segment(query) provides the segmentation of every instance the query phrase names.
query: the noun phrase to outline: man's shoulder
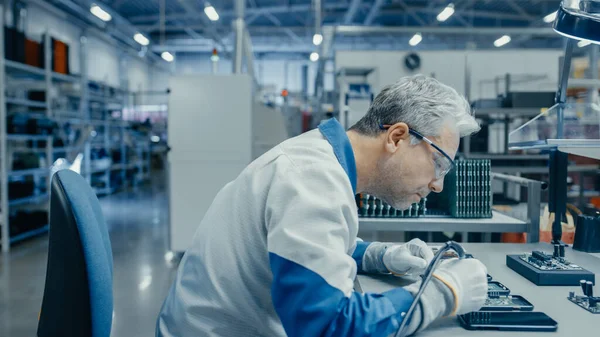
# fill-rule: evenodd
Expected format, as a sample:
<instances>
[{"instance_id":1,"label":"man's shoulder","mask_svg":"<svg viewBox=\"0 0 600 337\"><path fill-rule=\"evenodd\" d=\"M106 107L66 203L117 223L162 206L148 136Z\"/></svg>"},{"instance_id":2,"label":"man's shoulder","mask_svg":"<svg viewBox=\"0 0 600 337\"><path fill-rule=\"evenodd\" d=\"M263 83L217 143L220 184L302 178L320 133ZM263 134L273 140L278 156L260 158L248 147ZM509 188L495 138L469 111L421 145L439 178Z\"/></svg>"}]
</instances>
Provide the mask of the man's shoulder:
<instances>
[{"instance_id":1,"label":"man's shoulder","mask_svg":"<svg viewBox=\"0 0 600 337\"><path fill-rule=\"evenodd\" d=\"M280 144L281 154L285 156L297 169L309 168L322 165L327 166L334 164L338 164L338 165L332 166L337 168L339 165L331 146L318 129L314 129L298 136L289 139Z\"/></svg>"}]
</instances>

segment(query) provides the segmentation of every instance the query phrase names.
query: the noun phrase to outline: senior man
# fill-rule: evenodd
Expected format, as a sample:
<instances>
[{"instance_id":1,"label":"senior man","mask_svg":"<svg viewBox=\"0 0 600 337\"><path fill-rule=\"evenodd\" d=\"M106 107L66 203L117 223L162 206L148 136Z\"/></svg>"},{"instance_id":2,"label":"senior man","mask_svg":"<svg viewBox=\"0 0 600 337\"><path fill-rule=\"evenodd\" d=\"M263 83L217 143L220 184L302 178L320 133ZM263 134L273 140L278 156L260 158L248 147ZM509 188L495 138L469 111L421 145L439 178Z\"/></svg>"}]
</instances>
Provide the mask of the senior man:
<instances>
[{"instance_id":1,"label":"senior man","mask_svg":"<svg viewBox=\"0 0 600 337\"><path fill-rule=\"evenodd\" d=\"M250 164L238 177L219 192L198 227L191 246L181 261L177 275L158 317L156 332L159 337L191 336L387 336L397 330L419 287L419 282L379 294L354 292L353 283L357 273L391 273L399 275L418 275L432 258L434 253L421 241L414 240L402 245L362 242L357 236L359 224L354 194L363 192L375 195L398 209L405 209L430 193L442 191L444 175L452 168L460 137L471 134L479 129L467 101L454 90L432 78L418 75L404 78L382 90L364 117L346 132L334 118L324 123L319 128L283 142ZM483 305L487 294L486 267L475 259L452 259L440 264L408 324L410 334L425 328L438 317L476 311Z\"/></svg>"}]
</instances>

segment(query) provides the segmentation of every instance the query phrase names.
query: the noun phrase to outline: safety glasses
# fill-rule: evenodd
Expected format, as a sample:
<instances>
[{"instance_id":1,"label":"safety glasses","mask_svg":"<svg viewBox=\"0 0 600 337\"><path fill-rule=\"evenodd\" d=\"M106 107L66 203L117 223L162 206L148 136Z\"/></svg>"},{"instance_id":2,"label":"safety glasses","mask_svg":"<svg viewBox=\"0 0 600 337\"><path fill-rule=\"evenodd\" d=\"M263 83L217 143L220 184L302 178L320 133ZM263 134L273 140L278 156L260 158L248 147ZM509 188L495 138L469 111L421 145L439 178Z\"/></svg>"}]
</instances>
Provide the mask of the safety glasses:
<instances>
[{"instance_id":1,"label":"safety glasses","mask_svg":"<svg viewBox=\"0 0 600 337\"><path fill-rule=\"evenodd\" d=\"M434 154L435 171L436 179L440 179L444 177L455 165L454 160L444 151L438 146L429 139L418 132L409 127L409 133L414 136L420 140L424 141L433 147L438 152ZM381 124L379 129L386 130L393 125Z\"/></svg>"}]
</instances>

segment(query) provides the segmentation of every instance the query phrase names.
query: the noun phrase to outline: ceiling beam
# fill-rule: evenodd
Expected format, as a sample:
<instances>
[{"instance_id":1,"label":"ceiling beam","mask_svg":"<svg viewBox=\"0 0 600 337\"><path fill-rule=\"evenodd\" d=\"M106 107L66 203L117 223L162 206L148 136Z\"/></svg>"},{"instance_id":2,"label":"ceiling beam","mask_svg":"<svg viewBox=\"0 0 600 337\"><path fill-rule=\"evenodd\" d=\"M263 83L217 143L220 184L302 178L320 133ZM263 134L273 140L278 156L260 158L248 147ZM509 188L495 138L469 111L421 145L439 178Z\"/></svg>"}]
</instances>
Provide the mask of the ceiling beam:
<instances>
[{"instance_id":1,"label":"ceiling beam","mask_svg":"<svg viewBox=\"0 0 600 337\"><path fill-rule=\"evenodd\" d=\"M373 20L378 16L381 8L385 1L386 0L375 0L374 4L373 5L370 9L363 23L363 25L367 26L372 24Z\"/></svg>"},{"instance_id":2,"label":"ceiling beam","mask_svg":"<svg viewBox=\"0 0 600 337\"><path fill-rule=\"evenodd\" d=\"M373 26L336 26L336 32L342 34L354 35L388 33L427 33L443 35L496 35L500 34L519 35L532 35L558 37L552 28L548 27L524 28L494 27L447 27L425 26Z\"/></svg>"},{"instance_id":3,"label":"ceiling beam","mask_svg":"<svg viewBox=\"0 0 600 337\"><path fill-rule=\"evenodd\" d=\"M505 0L508 5L525 19L528 20L534 20L534 18L513 0Z\"/></svg>"},{"instance_id":4,"label":"ceiling beam","mask_svg":"<svg viewBox=\"0 0 600 337\"><path fill-rule=\"evenodd\" d=\"M560 36L553 31L551 27L479 27L460 27L424 26L362 26L356 25L346 26L342 25L335 28L337 33L350 35L390 33L390 34L417 33L417 32L444 35L485 35L508 34L516 36L525 35L533 35L559 38ZM311 31L313 27L301 26L290 26L286 27L266 26L249 26L248 29L251 34L286 34L286 29L298 35L312 35ZM166 26L166 32L184 32L183 27ZM204 33L206 26L202 25L185 26L198 32ZM231 31L231 28L226 26L220 26L215 29L220 33L227 33ZM138 26L139 31L144 31L145 26Z\"/></svg>"},{"instance_id":5,"label":"ceiling beam","mask_svg":"<svg viewBox=\"0 0 600 337\"><path fill-rule=\"evenodd\" d=\"M512 14L504 12L487 11L477 10L463 10L459 13L464 16L468 16L472 15L477 18L492 18L513 20L520 21L530 21L519 14ZM438 15L440 11L439 9L428 9L424 7L408 7L407 10L399 9L385 9L380 11L381 15L401 15L407 13L408 10L413 13L418 12L429 13Z\"/></svg>"},{"instance_id":6,"label":"ceiling beam","mask_svg":"<svg viewBox=\"0 0 600 337\"><path fill-rule=\"evenodd\" d=\"M343 24L348 25L353 23L354 17L356 14L360 6L362 1L360 0L351 0L350 4L343 18Z\"/></svg>"},{"instance_id":7,"label":"ceiling beam","mask_svg":"<svg viewBox=\"0 0 600 337\"><path fill-rule=\"evenodd\" d=\"M268 6L256 8L247 8L245 12L246 15L262 14L269 13L274 14L307 12L311 12L313 10L311 4L299 4L288 6L283 5L275 6ZM153 22L159 19L157 14L153 14L151 15L145 15L131 16L127 19L133 23L142 23ZM198 17L196 16L189 13L175 13L167 15L167 20L193 19ZM346 9L349 5L346 3L322 3L323 10L331 10ZM219 12L220 17L234 17L236 13L232 10L225 10ZM369 4L361 3L358 8L369 7Z\"/></svg>"},{"instance_id":8,"label":"ceiling beam","mask_svg":"<svg viewBox=\"0 0 600 337\"><path fill-rule=\"evenodd\" d=\"M283 31L291 38L297 42L302 43L305 41L303 40L291 30L285 27L283 27ZM269 13L267 13L263 15L272 22L278 27L282 27L282 22L278 19L273 15Z\"/></svg>"},{"instance_id":9,"label":"ceiling beam","mask_svg":"<svg viewBox=\"0 0 600 337\"><path fill-rule=\"evenodd\" d=\"M208 33L214 41L224 49L225 53L228 53L227 47L223 42L222 38L216 31L214 27L211 22L207 19L205 15L188 2L184 0L178 0L179 4L186 10L186 12L194 15L201 20L206 27L204 31ZM194 31L189 28L189 27L186 30L186 32ZM194 37L195 34L190 34Z\"/></svg>"},{"instance_id":10,"label":"ceiling beam","mask_svg":"<svg viewBox=\"0 0 600 337\"><path fill-rule=\"evenodd\" d=\"M416 10L411 10L409 6L402 0L397 0L397 3L403 8L404 12L413 18L417 22L422 26L428 25L427 24L427 22L419 17L416 13Z\"/></svg>"}]
</instances>

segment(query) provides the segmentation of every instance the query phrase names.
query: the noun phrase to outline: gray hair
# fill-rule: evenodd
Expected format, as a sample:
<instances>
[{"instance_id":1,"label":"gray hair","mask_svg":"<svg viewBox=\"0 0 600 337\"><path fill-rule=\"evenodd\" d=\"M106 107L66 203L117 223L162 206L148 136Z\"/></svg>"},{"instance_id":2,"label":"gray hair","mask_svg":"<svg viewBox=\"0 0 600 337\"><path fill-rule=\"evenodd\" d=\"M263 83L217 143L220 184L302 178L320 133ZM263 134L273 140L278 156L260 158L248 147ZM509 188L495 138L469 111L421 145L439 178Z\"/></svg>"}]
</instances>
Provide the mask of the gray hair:
<instances>
[{"instance_id":1,"label":"gray hair","mask_svg":"<svg viewBox=\"0 0 600 337\"><path fill-rule=\"evenodd\" d=\"M421 75L403 77L395 83L387 86L378 94L365 116L349 129L364 135L376 136L382 132L379 124L392 124L403 122L407 124L412 128L425 136L439 136L443 125L448 122L453 123L460 137L467 136L475 132L479 131L480 127L473 115L468 101L454 89L432 78Z\"/></svg>"}]
</instances>

